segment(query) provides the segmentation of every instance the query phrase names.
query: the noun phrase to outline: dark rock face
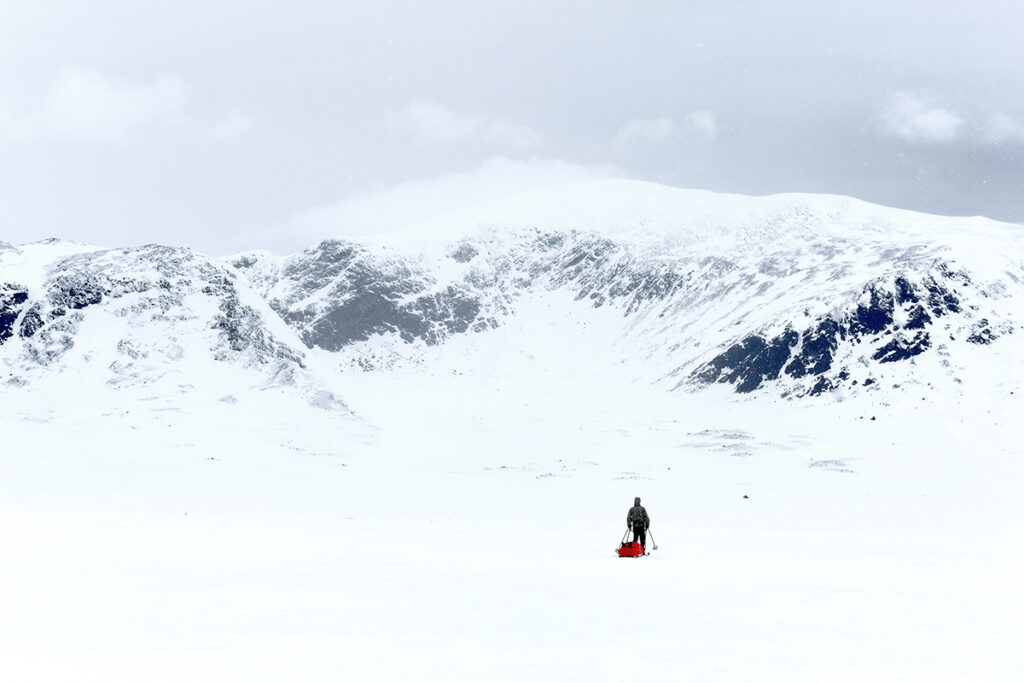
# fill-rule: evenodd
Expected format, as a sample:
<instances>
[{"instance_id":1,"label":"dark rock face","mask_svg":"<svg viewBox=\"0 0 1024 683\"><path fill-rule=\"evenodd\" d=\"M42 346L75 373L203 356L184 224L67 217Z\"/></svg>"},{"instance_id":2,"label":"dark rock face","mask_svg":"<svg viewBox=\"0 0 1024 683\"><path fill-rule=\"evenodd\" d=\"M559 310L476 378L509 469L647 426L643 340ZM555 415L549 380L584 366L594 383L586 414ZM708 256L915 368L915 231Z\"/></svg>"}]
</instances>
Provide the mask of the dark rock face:
<instances>
[{"instance_id":1,"label":"dark rock face","mask_svg":"<svg viewBox=\"0 0 1024 683\"><path fill-rule=\"evenodd\" d=\"M258 259L252 255L244 255L236 258L232 261L232 265L240 269L250 268L258 263Z\"/></svg>"},{"instance_id":2,"label":"dark rock face","mask_svg":"<svg viewBox=\"0 0 1024 683\"><path fill-rule=\"evenodd\" d=\"M908 321L904 326L905 329L909 329L924 330L933 320L919 303L910 308L908 317Z\"/></svg>"},{"instance_id":3,"label":"dark rock face","mask_svg":"<svg viewBox=\"0 0 1024 683\"><path fill-rule=\"evenodd\" d=\"M439 287L435 278L418 265L398 258L383 258L358 245L341 241L324 241L316 247L288 260L282 268L279 281L286 284L285 294L270 296L269 304L297 331L306 345L336 352L355 342L366 341L374 336L395 333L405 342L420 340L429 345L437 344L450 335L488 326L480 317L482 309L478 285L485 284L468 277L465 282ZM470 263L480 252L471 244L461 244L448 256L458 263ZM251 260L238 259L232 264L243 271L255 265Z\"/></svg>"},{"instance_id":4,"label":"dark rock face","mask_svg":"<svg viewBox=\"0 0 1024 683\"><path fill-rule=\"evenodd\" d=\"M795 378L800 378L806 375L821 375L831 369L834 354L841 338L845 338L845 330L832 319L825 319L803 336L801 348L792 358L785 370L786 374Z\"/></svg>"},{"instance_id":5,"label":"dark rock face","mask_svg":"<svg viewBox=\"0 0 1024 683\"><path fill-rule=\"evenodd\" d=\"M466 332L480 313L480 304L474 297L454 287L449 287L441 292L420 296L408 303L402 303L395 291L379 286L372 286L365 291L354 293L328 310L325 314L317 316L309 311L285 314L286 320L297 323L312 318L311 324L302 333L303 341L310 347L319 347L329 351L337 351L356 341L365 341L374 335L395 332L407 343L420 338L430 345L437 344L444 336Z\"/></svg>"},{"instance_id":6,"label":"dark rock face","mask_svg":"<svg viewBox=\"0 0 1024 683\"><path fill-rule=\"evenodd\" d=\"M460 242L446 252L446 258L463 267L460 276L441 282L434 269L416 260L388 253L375 252L351 242L330 240L284 261L270 284L265 281L266 269L256 255L237 256L231 264L267 293L268 304L296 331L307 346L337 352L375 337L391 335L405 343L420 342L434 346L455 335L497 328L500 316L509 312L512 302L529 290L565 290L596 308L614 304L627 316L669 299L710 301L727 289L714 281L737 267L723 258L706 258L682 264L666 259L636 256L626 245L609 239L578 232L552 233L535 230L520 234L494 252L469 242Z\"/></svg>"},{"instance_id":7,"label":"dark rock face","mask_svg":"<svg viewBox=\"0 0 1024 683\"><path fill-rule=\"evenodd\" d=\"M448 256L459 263L467 263L471 261L479 254L479 250L471 244L467 242L459 245Z\"/></svg>"},{"instance_id":8,"label":"dark rock face","mask_svg":"<svg viewBox=\"0 0 1024 683\"><path fill-rule=\"evenodd\" d=\"M28 298L27 290L17 285L3 282L0 286L0 345L15 334L15 324Z\"/></svg>"},{"instance_id":9,"label":"dark rock face","mask_svg":"<svg viewBox=\"0 0 1024 683\"><path fill-rule=\"evenodd\" d=\"M104 293L110 285L100 282L98 278L94 280L86 279L78 280L64 275L55 282L50 291L50 299L56 306L63 307L73 310L79 310L102 302Z\"/></svg>"},{"instance_id":10,"label":"dark rock face","mask_svg":"<svg viewBox=\"0 0 1024 683\"><path fill-rule=\"evenodd\" d=\"M42 307L38 304L34 304L25 315L22 321L19 332L21 337L27 339L32 337L42 328L45 323L41 315Z\"/></svg>"},{"instance_id":11,"label":"dark rock face","mask_svg":"<svg viewBox=\"0 0 1024 683\"><path fill-rule=\"evenodd\" d=\"M230 354L244 353L251 361L261 364L280 361L293 362L302 367L302 355L276 339L268 332L259 312L240 302L235 274L187 250L158 246L147 246L142 248L89 252L71 256L53 263L44 298L29 303L26 291L0 292L0 323L7 321L0 329L10 336L20 308L29 307L21 316L18 334L27 341L26 352L32 361L46 366L74 347L78 325L92 307L102 307L118 317L138 317L142 323L168 323L195 318L187 297L199 294L214 298L219 312L208 324L217 331L223 345L213 349L215 358L224 359Z\"/></svg>"},{"instance_id":12,"label":"dark rock face","mask_svg":"<svg viewBox=\"0 0 1024 683\"><path fill-rule=\"evenodd\" d=\"M445 335L465 333L481 311L480 302L470 292L449 285L443 292L421 296L407 308L407 312L414 317L417 321L406 334L407 337L421 337L429 344L437 344L443 336L434 330L434 326L441 326Z\"/></svg>"},{"instance_id":13,"label":"dark rock face","mask_svg":"<svg viewBox=\"0 0 1024 683\"><path fill-rule=\"evenodd\" d=\"M848 313L823 318L798 333L790 327L781 335L767 343L761 334L750 335L698 368L691 377L705 383L717 382L734 384L738 393L749 392L780 376L778 362L785 364L784 374L794 379L817 377L806 393L813 396L833 390L850 378L848 370L834 368L837 352L842 342L878 344L870 355L871 359L880 363L894 363L908 360L926 352L932 347L930 329L937 320L963 311L963 304L954 287L969 288L974 284L966 273L955 270L945 262L936 262L925 276L915 278L907 274L896 277L891 283L876 281L866 286L858 303ZM986 319L981 319L968 341L977 344L986 344L996 337Z\"/></svg>"},{"instance_id":14,"label":"dark rock face","mask_svg":"<svg viewBox=\"0 0 1024 683\"><path fill-rule=\"evenodd\" d=\"M777 379L785 364L790 357L792 348L798 341L799 335L788 327L782 334L768 341L759 336L750 336L711 361L702 372L700 379L706 382L722 381L736 384L736 391L740 393L748 393L760 387L763 382Z\"/></svg>"},{"instance_id":15,"label":"dark rock face","mask_svg":"<svg viewBox=\"0 0 1024 683\"><path fill-rule=\"evenodd\" d=\"M559 248L559 252L537 269L550 277L551 286L557 288L565 287L574 290L576 300L589 300L594 308L608 304L623 305L625 315L635 313L645 306L666 300L680 294L689 285L712 271L727 271L735 266L723 259L712 259L693 264L687 264L688 268L680 269L679 264L638 258L622 245L603 238L577 238L566 248L567 238L563 237L556 241L551 239L547 242Z\"/></svg>"},{"instance_id":16,"label":"dark rock face","mask_svg":"<svg viewBox=\"0 0 1024 683\"><path fill-rule=\"evenodd\" d=\"M850 377L848 371L841 371L834 379L824 375L820 376L810 389L807 395L814 396L818 396L834 390Z\"/></svg>"},{"instance_id":17,"label":"dark rock face","mask_svg":"<svg viewBox=\"0 0 1024 683\"><path fill-rule=\"evenodd\" d=\"M228 356L227 349L236 354L254 351L253 358L257 363L266 364L280 360L290 361L301 368L305 366L301 355L276 339L268 332L258 312L251 307L242 304L232 283L226 278L221 283L222 289L203 290L207 293L220 299L219 312L210 325L219 332L226 345L226 350L214 353L216 360L226 360Z\"/></svg>"},{"instance_id":18,"label":"dark rock face","mask_svg":"<svg viewBox=\"0 0 1024 683\"><path fill-rule=\"evenodd\" d=\"M318 316L312 311L289 312L284 314L286 319L293 322L303 322L307 319L312 319L312 324L302 332L303 341L310 347L316 346L331 351L336 351L355 341L365 341L373 334L381 334L387 331L400 329L406 322L392 299L376 291L368 291L352 294L342 303L323 315Z\"/></svg>"},{"instance_id":19,"label":"dark rock face","mask_svg":"<svg viewBox=\"0 0 1024 683\"><path fill-rule=\"evenodd\" d=\"M883 363L895 362L908 359L922 353L931 346L928 332L918 332L913 338L907 339L896 337L880 348L872 355L873 359Z\"/></svg>"},{"instance_id":20,"label":"dark rock face","mask_svg":"<svg viewBox=\"0 0 1024 683\"><path fill-rule=\"evenodd\" d=\"M896 301L899 305L903 305L907 303L913 303L918 301L916 294L917 288L903 276L900 276L895 279Z\"/></svg>"},{"instance_id":21,"label":"dark rock face","mask_svg":"<svg viewBox=\"0 0 1024 683\"><path fill-rule=\"evenodd\" d=\"M999 335L992 330L988 320L983 318L978 322L967 340L971 344L987 345L993 342Z\"/></svg>"},{"instance_id":22,"label":"dark rock face","mask_svg":"<svg viewBox=\"0 0 1024 683\"><path fill-rule=\"evenodd\" d=\"M870 285L867 289L869 302L858 305L854 314L847 324L848 332L855 338L859 337L880 334L893 324L894 297L890 292L880 289L874 285Z\"/></svg>"}]
</instances>

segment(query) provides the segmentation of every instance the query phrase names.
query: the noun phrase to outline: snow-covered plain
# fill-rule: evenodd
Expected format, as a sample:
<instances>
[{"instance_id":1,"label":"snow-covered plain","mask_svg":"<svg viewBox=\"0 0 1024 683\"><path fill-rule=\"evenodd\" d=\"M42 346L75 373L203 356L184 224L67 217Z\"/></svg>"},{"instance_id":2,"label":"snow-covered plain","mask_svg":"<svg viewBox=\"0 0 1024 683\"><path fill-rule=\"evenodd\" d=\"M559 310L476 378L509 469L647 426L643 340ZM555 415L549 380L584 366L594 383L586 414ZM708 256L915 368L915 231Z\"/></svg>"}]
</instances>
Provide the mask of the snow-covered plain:
<instances>
[{"instance_id":1,"label":"snow-covered plain","mask_svg":"<svg viewBox=\"0 0 1024 683\"><path fill-rule=\"evenodd\" d=\"M1019 680L1024 670L1019 650L1024 614L1019 391L975 405L928 401L820 406L763 405L722 396L669 397L601 376L567 377L523 357L495 376L350 376L348 399L355 411L378 427L353 440L350 423L333 424L301 403L289 414L267 395L184 414L144 406L118 417L41 389L3 416L0 652L7 680L618 680ZM633 495L643 496L659 548L648 558L625 561L612 555Z\"/></svg>"},{"instance_id":2,"label":"snow-covered plain","mask_svg":"<svg viewBox=\"0 0 1024 683\"><path fill-rule=\"evenodd\" d=\"M13 681L290 681L465 680L922 681L1024 681L1024 555L1022 334L1009 334L958 359L956 387L923 355L911 370L919 380L899 387L786 401L770 391L738 396L728 384L676 393L642 379L603 310L563 307L565 293L551 292L518 302L517 315L498 328L425 349L419 365L362 373L315 348L306 364L352 411L313 405L291 387L265 383L245 367L209 362L161 373L155 380L110 387L97 367L81 363L2 391L0 485L0 678ZM658 550L635 561L614 555L634 495L649 509Z\"/></svg>"}]
</instances>

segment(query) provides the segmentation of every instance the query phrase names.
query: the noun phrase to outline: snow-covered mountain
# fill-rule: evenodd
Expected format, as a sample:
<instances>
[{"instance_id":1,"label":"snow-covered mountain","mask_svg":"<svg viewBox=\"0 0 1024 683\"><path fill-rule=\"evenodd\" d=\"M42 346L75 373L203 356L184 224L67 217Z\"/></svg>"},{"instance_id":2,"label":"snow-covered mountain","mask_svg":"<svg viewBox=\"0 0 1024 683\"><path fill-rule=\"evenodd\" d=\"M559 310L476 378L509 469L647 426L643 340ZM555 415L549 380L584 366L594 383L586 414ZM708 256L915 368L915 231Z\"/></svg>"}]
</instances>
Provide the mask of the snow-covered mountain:
<instances>
[{"instance_id":1,"label":"snow-covered mountain","mask_svg":"<svg viewBox=\"0 0 1024 683\"><path fill-rule=\"evenodd\" d=\"M679 190L625 180L583 183L449 216L408 234L355 241L330 240L287 258L254 251L215 262L188 250L154 246L110 250L52 241L0 250L0 350L9 383L24 382L39 372L81 362L101 367L110 386L152 381L187 357L248 368L269 382L317 385L307 365L311 349L328 358L330 366L371 371L436 363L440 347L460 343L460 371L474 371L471 350L494 344L532 347L538 339L582 335L602 351L599 358L575 357L571 362L624 366L636 380L688 392L721 382L740 393L761 392L795 397L853 390L882 391L902 385L969 382L972 362L988 347L1019 348L1024 314L1024 229L977 218L943 218L884 208L842 197L789 195L755 198ZM492 333L514 322L521 331L519 340Z\"/></svg>"},{"instance_id":2,"label":"snow-covered mountain","mask_svg":"<svg viewBox=\"0 0 1024 683\"><path fill-rule=\"evenodd\" d=\"M159 386L166 392L188 392L199 386L231 396L225 382L228 375L242 379L247 387L294 387L316 404L341 408L342 404L325 390L307 366L307 352L288 327L233 270L187 249L151 245L126 249L104 249L53 240L16 247L6 245L0 253L0 357L6 386L21 386L36 380L62 377L118 390L132 387Z\"/></svg>"},{"instance_id":3,"label":"snow-covered mountain","mask_svg":"<svg viewBox=\"0 0 1024 683\"><path fill-rule=\"evenodd\" d=\"M631 365L637 378L678 389L697 390L711 383L727 383L740 393L764 390L787 396L819 395L836 389L959 380L975 351L1020 331L1024 318L1024 229L980 219L943 218L884 208L842 197L793 195L753 198L680 190L627 181L600 181L453 215L399 238L327 242L285 259L254 251L230 259L308 346L336 353L344 363L370 370L424 362L431 348L465 336L482 336L518 317L538 315L531 301L546 300L549 333L563 334L566 322L587 315L611 351L607 361ZM601 309L597 317L580 309Z\"/></svg>"}]
</instances>

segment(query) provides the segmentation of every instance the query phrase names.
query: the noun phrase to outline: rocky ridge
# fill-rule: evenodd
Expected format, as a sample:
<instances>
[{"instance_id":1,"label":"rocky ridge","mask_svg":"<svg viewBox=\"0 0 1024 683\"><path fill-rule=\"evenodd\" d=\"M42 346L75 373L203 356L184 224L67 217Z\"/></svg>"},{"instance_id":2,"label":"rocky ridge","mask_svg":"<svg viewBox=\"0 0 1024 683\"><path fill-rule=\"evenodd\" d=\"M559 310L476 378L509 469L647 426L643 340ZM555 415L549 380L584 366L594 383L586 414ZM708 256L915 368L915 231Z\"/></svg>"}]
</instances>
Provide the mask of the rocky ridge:
<instances>
[{"instance_id":1,"label":"rocky ridge","mask_svg":"<svg viewBox=\"0 0 1024 683\"><path fill-rule=\"evenodd\" d=\"M245 254L231 260L232 265L263 288L269 303L311 348L322 348L367 371L414 360L414 349L442 344L456 336L487 333L517 314L518 303L539 293L565 293L569 316L574 305L603 310L620 323L622 337L660 372L647 379L670 382L676 389L696 389L714 383L730 384L740 394L770 387L785 396L819 395L841 387L873 386L886 374L885 365L911 365L923 354L949 355L954 344L986 345L1021 328L1007 301L1019 296L1024 267L993 280L979 281L942 246L916 242L893 247L881 233L868 239L798 232L743 253L704 253L666 242L645 243L577 230L561 232L528 229L511 234L488 233L454 242L430 255L375 249L351 242L327 241L301 254L277 260L267 255Z\"/></svg>"},{"instance_id":2,"label":"rocky ridge","mask_svg":"<svg viewBox=\"0 0 1024 683\"><path fill-rule=\"evenodd\" d=\"M8 369L7 384L17 385L48 371L59 372L69 363L101 364L106 383L114 388L155 382L172 368L201 367L210 360L256 371L266 385L298 385L323 403L338 402L318 388L306 365L306 353L291 332L234 271L190 250L153 245L127 249L68 249L65 242L31 244L6 261L0 280L0 359ZM33 286L18 281L18 275L37 284Z\"/></svg>"},{"instance_id":3,"label":"rocky ridge","mask_svg":"<svg viewBox=\"0 0 1024 683\"><path fill-rule=\"evenodd\" d=\"M426 242L328 240L291 257L252 251L216 261L187 250L156 246L103 250L56 242L0 248L0 360L8 369L8 382L20 382L41 368L59 369L68 357L103 358L112 383L146 381L168 363L201 357L259 371L270 382L313 384L310 354L325 357L336 367L373 371L429 363L429 353L459 339L486 344L492 332L526 316L546 315L543 334L564 334L573 320L601 321L601 343L614 354L602 360L632 367L637 380L687 392L722 383L740 394L765 391L786 397L819 396L840 390L873 391L937 371L956 381L964 359L1020 335L1024 308L1024 231L978 219L937 218L877 207L848 199L799 196L739 198L640 186L628 185L617 206L599 205L618 221L600 225L593 188L587 187L578 208L555 196L556 216L479 223ZM101 320L114 342L89 342L92 320ZM533 302L547 301L544 314Z\"/></svg>"}]
</instances>

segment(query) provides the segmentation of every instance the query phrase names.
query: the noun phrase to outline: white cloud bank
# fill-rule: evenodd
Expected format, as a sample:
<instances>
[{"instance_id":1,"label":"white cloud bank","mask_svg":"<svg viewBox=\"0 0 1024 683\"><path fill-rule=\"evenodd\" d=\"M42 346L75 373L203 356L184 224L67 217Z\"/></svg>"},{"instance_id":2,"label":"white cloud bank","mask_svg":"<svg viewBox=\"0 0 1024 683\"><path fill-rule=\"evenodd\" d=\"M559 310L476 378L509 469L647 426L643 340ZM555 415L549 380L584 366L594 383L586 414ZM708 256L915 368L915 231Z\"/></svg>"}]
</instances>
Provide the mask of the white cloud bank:
<instances>
[{"instance_id":1,"label":"white cloud bank","mask_svg":"<svg viewBox=\"0 0 1024 683\"><path fill-rule=\"evenodd\" d=\"M357 237L390 232L421 224L454 211L499 200L526 192L587 180L616 177L621 174L616 167L608 165L587 166L552 159L518 160L495 158L470 171L405 182L394 187L348 198L333 204L303 210L295 215L288 226L292 243L280 245L287 251L305 247L321 239L336 237Z\"/></svg>"},{"instance_id":2,"label":"white cloud bank","mask_svg":"<svg viewBox=\"0 0 1024 683\"><path fill-rule=\"evenodd\" d=\"M986 115L976 109L965 114L935 105L935 98L911 92L903 91L891 94L881 109L879 118L883 132L891 136L915 143L940 144L962 141L978 144L1024 143L1024 122L1002 111L995 111Z\"/></svg>"},{"instance_id":3,"label":"white cloud bank","mask_svg":"<svg viewBox=\"0 0 1024 683\"><path fill-rule=\"evenodd\" d=\"M641 145L654 144L670 144L676 142L680 136L680 129L670 117L658 117L647 119L633 119L621 126L616 132L612 140L615 151L620 153Z\"/></svg>"},{"instance_id":4,"label":"white cloud bank","mask_svg":"<svg viewBox=\"0 0 1024 683\"><path fill-rule=\"evenodd\" d=\"M716 139L718 131L717 121L715 116L711 111L705 110L697 110L690 113L686 118L686 127L693 133L708 140L712 140Z\"/></svg>"},{"instance_id":5,"label":"white cloud bank","mask_svg":"<svg viewBox=\"0 0 1024 683\"><path fill-rule=\"evenodd\" d=\"M543 144L543 137L534 129L505 118L460 114L439 103L427 101L420 101L410 104L405 110L388 112L385 116L386 125L394 131L412 136L416 143L423 145L441 145L471 142L487 142L500 144L519 151L540 148Z\"/></svg>"},{"instance_id":6,"label":"white cloud bank","mask_svg":"<svg viewBox=\"0 0 1024 683\"><path fill-rule=\"evenodd\" d=\"M6 124L0 120L7 140L21 141L42 139L55 140L90 141L121 138L147 124L179 114L185 107L189 99L188 89L181 79L173 75L166 75L150 83L130 83L111 78L97 71L71 66L61 69L39 103L25 116L17 118L8 113Z\"/></svg>"},{"instance_id":7,"label":"white cloud bank","mask_svg":"<svg viewBox=\"0 0 1024 683\"><path fill-rule=\"evenodd\" d=\"M995 112L988 118L983 127L983 135L989 142L1000 143L1011 141L1020 141L1024 140L1024 123L1002 112Z\"/></svg>"},{"instance_id":8,"label":"white cloud bank","mask_svg":"<svg viewBox=\"0 0 1024 683\"><path fill-rule=\"evenodd\" d=\"M94 70L73 66L60 68L51 84L37 101L17 110L9 98L0 98L0 142L26 143L42 141L87 142L119 141L127 139L151 127L173 121L182 122L194 132L218 140L233 140L242 137L253 129L252 120L236 109L230 109L212 123L201 121L189 111L193 104L188 86L179 76L169 74L147 81L130 82Z\"/></svg>"},{"instance_id":9,"label":"white cloud bank","mask_svg":"<svg viewBox=\"0 0 1024 683\"><path fill-rule=\"evenodd\" d=\"M960 116L950 110L934 105L930 98L911 92L896 92L891 95L881 111L881 120L884 131L892 136L912 142L939 143L949 142L956 138L964 122Z\"/></svg>"},{"instance_id":10,"label":"white cloud bank","mask_svg":"<svg viewBox=\"0 0 1024 683\"><path fill-rule=\"evenodd\" d=\"M717 123L714 114L707 110L695 110L685 116L681 125L676 123L672 118L666 116L651 118L639 118L628 121L617 130L612 139L613 150L619 155L635 149L641 149L647 146L668 146L683 142L704 142L716 140L717 134Z\"/></svg>"}]
</instances>

